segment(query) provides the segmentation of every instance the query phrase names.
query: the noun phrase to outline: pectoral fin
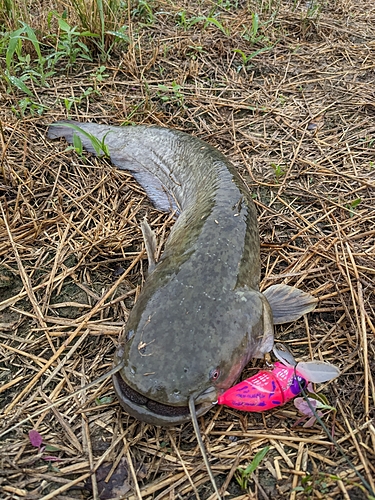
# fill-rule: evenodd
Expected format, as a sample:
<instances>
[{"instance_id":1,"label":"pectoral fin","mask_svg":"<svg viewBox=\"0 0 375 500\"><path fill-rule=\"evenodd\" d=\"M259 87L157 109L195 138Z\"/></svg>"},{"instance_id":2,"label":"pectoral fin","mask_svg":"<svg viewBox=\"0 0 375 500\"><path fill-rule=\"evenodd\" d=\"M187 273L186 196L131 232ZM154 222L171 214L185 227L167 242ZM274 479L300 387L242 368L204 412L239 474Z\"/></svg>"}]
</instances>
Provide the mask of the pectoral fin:
<instances>
[{"instance_id":1,"label":"pectoral fin","mask_svg":"<svg viewBox=\"0 0 375 500\"><path fill-rule=\"evenodd\" d=\"M141 226L142 234L144 239L148 260L149 267L148 268L148 272L151 273L155 267L157 262L156 260L157 250L157 241L156 236L154 232L151 228L146 219L141 222Z\"/></svg>"},{"instance_id":2,"label":"pectoral fin","mask_svg":"<svg viewBox=\"0 0 375 500\"><path fill-rule=\"evenodd\" d=\"M297 288L282 284L278 284L270 287L263 292L263 294L267 299L272 311L273 319L273 324L281 324L294 321L298 319L303 315L315 309L318 299L307 293Z\"/></svg>"}]
</instances>

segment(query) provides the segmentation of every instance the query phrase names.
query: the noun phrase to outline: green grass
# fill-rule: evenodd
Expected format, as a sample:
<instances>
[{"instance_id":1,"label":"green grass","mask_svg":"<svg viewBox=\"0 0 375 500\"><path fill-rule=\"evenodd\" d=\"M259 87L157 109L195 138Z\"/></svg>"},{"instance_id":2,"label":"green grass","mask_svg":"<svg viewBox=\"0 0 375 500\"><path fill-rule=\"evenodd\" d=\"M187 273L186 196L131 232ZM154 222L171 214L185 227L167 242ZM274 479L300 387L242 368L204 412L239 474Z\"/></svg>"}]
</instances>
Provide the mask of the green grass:
<instances>
[{"instance_id":1,"label":"green grass","mask_svg":"<svg viewBox=\"0 0 375 500\"><path fill-rule=\"evenodd\" d=\"M10 107L18 117L43 114L47 106L38 99L39 90L53 85L53 78L65 75L73 75L86 64L91 65L92 83L80 92L70 96L62 96L60 100L68 113L75 107L98 95L100 85L108 75L107 66L111 60L116 60L134 46L140 55L143 43L153 44L154 35L150 27L161 33L164 28L188 32L188 36L210 32L215 36L215 29L227 38L231 37L235 44L234 52L237 56L232 63L237 72L252 67L257 56L273 49L275 42L271 42L267 35L267 27L273 23L280 0L266 2L252 1L245 7L235 0L221 0L215 3L203 2L193 5L187 10L176 10L174 3L158 5L157 0L69 0L44 13L35 13L26 7L28 3L20 0L3 0L0 10L0 19L4 29L0 43L0 79L4 82L8 93L18 96L17 104ZM164 104L174 104L184 108L184 97L180 84L170 78L172 84L161 82L153 96L158 98ZM194 61L210 53L210 47L203 44L188 45L186 57ZM231 16L238 8L247 13L241 26L231 26ZM162 67L160 77L169 81Z\"/></svg>"},{"instance_id":2,"label":"green grass","mask_svg":"<svg viewBox=\"0 0 375 500\"><path fill-rule=\"evenodd\" d=\"M87 132L80 127L71 123L65 123L60 125L73 129L76 133L77 132L83 135L90 140L91 143L96 155L99 157L110 157L110 153L108 147L105 143L106 138L107 134L100 140L93 135ZM79 155L83 156L83 147L81 139L78 134L73 134L73 147L69 146L66 150L74 149Z\"/></svg>"},{"instance_id":3,"label":"green grass","mask_svg":"<svg viewBox=\"0 0 375 500\"><path fill-rule=\"evenodd\" d=\"M352 217L356 214L356 209L362 201L361 198L358 198L345 205L346 207L349 211L349 216Z\"/></svg>"},{"instance_id":4,"label":"green grass","mask_svg":"<svg viewBox=\"0 0 375 500\"><path fill-rule=\"evenodd\" d=\"M280 178L285 175L286 170L284 165L273 163L271 163L271 167L272 167L275 173L276 182L279 182Z\"/></svg>"},{"instance_id":5,"label":"green grass","mask_svg":"<svg viewBox=\"0 0 375 500\"><path fill-rule=\"evenodd\" d=\"M251 476L259 466L262 461L268 452L271 446L267 446L258 452L257 452L253 459L248 466L244 469L239 467L235 473L235 477L238 483L242 489L246 490L248 486L249 481L251 481Z\"/></svg>"},{"instance_id":6,"label":"green grass","mask_svg":"<svg viewBox=\"0 0 375 500\"><path fill-rule=\"evenodd\" d=\"M93 86L86 88L79 96L63 98L65 107L68 112L73 104L78 104L84 99L97 93L97 86L106 76L104 63L118 52L125 49L129 42L126 23L127 11L126 4L119 0L93 0L89 1L71 0L69 4L64 4L65 10L51 10L36 20L25 7L26 3L14 0L4 0L0 10L0 16L4 30L0 43L0 62L1 66L0 79L4 81L8 92L20 96L17 105L12 105L11 109L18 116L41 114L47 107L37 100L38 89L50 86L51 79L62 72L67 73L74 73L76 65L86 61L90 63L99 61L98 67L92 72Z\"/></svg>"},{"instance_id":7,"label":"green grass","mask_svg":"<svg viewBox=\"0 0 375 500\"><path fill-rule=\"evenodd\" d=\"M169 86L162 84L158 84L158 95L162 102L172 104L177 104L182 107L184 106L184 96L181 90L183 88L174 81L173 81L171 85Z\"/></svg>"}]
</instances>

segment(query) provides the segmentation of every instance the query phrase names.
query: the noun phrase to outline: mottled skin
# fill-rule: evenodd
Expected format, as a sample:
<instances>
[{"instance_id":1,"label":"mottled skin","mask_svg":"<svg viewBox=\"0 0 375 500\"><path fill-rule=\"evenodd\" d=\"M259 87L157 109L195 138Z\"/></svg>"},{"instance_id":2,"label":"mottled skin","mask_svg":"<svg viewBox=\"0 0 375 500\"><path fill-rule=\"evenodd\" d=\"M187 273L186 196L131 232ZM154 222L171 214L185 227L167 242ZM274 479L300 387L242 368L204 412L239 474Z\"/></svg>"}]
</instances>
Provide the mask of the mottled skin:
<instances>
[{"instance_id":1,"label":"mottled skin","mask_svg":"<svg viewBox=\"0 0 375 500\"><path fill-rule=\"evenodd\" d=\"M114 384L121 404L133 415L142 420L159 425L173 424L189 420L188 401L193 394L198 415L207 411L220 394L234 383L250 358L260 356L271 349L273 344L272 314L266 298L258 290L260 274L260 249L256 211L248 190L231 163L217 150L199 139L178 131L155 127L116 127L76 123L85 131L104 141L108 148L112 162L117 166L131 171L157 206L163 209L177 209L179 214L165 246L165 250L155 268L148 277L126 324L124 338L116 351L115 363L124 362L124 367L114 378ZM66 137L71 143L74 130L58 123L50 127L49 137ZM93 152L90 140L80 133L84 147Z\"/></svg>"}]
</instances>

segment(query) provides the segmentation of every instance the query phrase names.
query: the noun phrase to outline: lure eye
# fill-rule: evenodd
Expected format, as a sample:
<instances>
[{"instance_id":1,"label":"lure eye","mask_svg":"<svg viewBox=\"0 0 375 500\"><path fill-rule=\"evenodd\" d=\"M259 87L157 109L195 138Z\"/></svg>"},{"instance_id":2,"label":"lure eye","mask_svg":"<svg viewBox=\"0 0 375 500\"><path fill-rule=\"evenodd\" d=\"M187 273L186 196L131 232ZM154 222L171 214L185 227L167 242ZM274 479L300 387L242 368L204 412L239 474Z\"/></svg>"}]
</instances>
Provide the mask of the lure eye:
<instances>
[{"instance_id":1,"label":"lure eye","mask_svg":"<svg viewBox=\"0 0 375 500\"><path fill-rule=\"evenodd\" d=\"M302 377L298 377L300 388L301 386L303 390L304 389L306 388L308 384L307 380L306 380L303 378Z\"/></svg>"},{"instance_id":2,"label":"lure eye","mask_svg":"<svg viewBox=\"0 0 375 500\"><path fill-rule=\"evenodd\" d=\"M210 375L210 380L215 381L219 378L220 374L220 370L218 368L214 368L216 369L211 370Z\"/></svg>"},{"instance_id":3,"label":"lure eye","mask_svg":"<svg viewBox=\"0 0 375 500\"><path fill-rule=\"evenodd\" d=\"M298 375L296 376L298 377L293 377L292 384L291 382L290 389L292 393L292 394L296 395L300 393L301 391L301 386L303 390L304 389L305 389L307 385L307 381L303 378Z\"/></svg>"}]
</instances>

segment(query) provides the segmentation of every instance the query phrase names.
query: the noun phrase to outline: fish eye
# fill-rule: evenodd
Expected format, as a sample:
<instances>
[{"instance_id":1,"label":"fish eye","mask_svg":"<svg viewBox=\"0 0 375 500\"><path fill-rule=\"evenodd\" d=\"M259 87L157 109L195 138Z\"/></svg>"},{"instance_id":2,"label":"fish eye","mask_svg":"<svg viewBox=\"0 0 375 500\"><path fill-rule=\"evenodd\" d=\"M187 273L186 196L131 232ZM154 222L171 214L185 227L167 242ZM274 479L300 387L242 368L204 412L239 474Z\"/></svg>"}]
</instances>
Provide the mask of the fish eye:
<instances>
[{"instance_id":1,"label":"fish eye","mask_svg":"<svg viewBox=\"0 0 375 500\"><path fill-rule=\"evenodd\" d=\"M214 368L216 369L212 369L210 373L210 380L215 381L219 378L220 374L220 372L219 368Z\"/></svg>"}]
</instances>

